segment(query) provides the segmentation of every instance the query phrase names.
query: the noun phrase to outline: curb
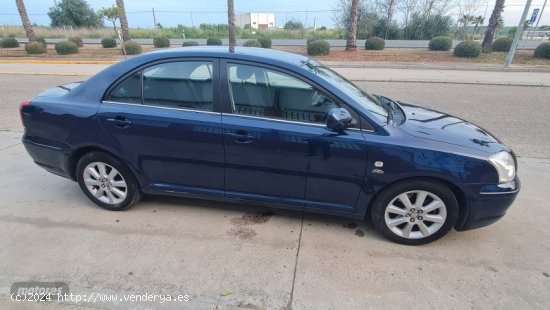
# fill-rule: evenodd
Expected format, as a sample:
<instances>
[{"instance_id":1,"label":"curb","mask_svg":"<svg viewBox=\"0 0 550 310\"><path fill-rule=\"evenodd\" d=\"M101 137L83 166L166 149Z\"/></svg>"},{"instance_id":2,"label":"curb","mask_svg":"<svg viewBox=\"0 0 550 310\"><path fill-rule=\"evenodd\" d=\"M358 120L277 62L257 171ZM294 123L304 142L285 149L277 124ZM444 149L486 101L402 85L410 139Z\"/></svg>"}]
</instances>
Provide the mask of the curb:
<instances>
[{"instance_id":1,"label":"curb","mask_svg":"<svg viewBox=\"0 0 550 310\"><path fill-rule=\"evenodd\" d=\"M114 64L119 62L119 60L69 60L37 59L22 59L12 60L0 59L0 64Z\"/></svg>"},{"instance_id":2,"label":"curb","mask_svg":"<svg viewBox=\"0 0 550 310\"><path fill-rule=\"evenodd\" d=\"M504 82L493 82L467 81L433 80L410 80L388 79L351 79L352 82L360 82L383 83L407 83L430 84L443 84L466 85L495 86L507 86L530 87L550 87L550 86L543 83L537 84L524 83ZM0 75L28 75L51 76L81 76L88 77L94 75L77 73L59 72L54 73L48 72L27 72L5 71L0 71Z\"/></svg>"},{"instance_id":3,"label":"curb","mask_svg":"<svg viewBox=\"0 0 550 310\"><path fill-rule=\"evenodd\" d=\"M515 66L507 68L502 66L491 65L483 66L478 65L430 64L401 63L365 62L351 62L345 63L339 62L325 61L322 63L331 68L378 68L401 69L430 70L445 70L468 71L504 72L531 72L550 73L550 66L543 66L539 67L533 66L525 67L519 66ZM0 59L0 64L104 64L104 65L117 63L124 59L114 60L93 60L49 59Z\"/></svg>"}]
</instances>

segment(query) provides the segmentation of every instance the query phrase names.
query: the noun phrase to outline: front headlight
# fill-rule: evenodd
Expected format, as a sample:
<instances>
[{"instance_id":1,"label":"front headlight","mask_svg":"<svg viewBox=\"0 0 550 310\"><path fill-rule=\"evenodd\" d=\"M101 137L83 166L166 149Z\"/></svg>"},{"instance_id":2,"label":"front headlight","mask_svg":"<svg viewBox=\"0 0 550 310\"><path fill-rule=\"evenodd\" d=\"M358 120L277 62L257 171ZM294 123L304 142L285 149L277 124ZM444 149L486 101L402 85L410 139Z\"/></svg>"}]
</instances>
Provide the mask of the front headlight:
<instances>
[{"instance_id":1,"label":"front headlight","mask_svg":"<svg viewBox=\"0 0 550 310\"><path fill-rule=\"evenodd\" d=\"M489 161L490 161L497 171L499 178L499 183L505 183L514 180L516 172L514 160L511 154L505 151L503 151L493 155L489 157Z\"/></svg>"}]
</instances>

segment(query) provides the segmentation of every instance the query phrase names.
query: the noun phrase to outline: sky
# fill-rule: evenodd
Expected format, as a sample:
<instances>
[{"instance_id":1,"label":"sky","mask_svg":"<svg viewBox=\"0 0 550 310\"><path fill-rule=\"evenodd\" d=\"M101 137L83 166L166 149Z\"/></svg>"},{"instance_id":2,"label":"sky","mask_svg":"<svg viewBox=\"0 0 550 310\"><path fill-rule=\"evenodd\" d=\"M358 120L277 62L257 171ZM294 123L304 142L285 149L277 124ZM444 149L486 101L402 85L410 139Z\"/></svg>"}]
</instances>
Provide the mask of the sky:
<instances>
[{"instance_id":1,"label":"sky","mask_svg":"<svg viewBox=\"0 0 550 310\"><path fill-rule=\"evenodd\" d=\"M179 24L187 26L197 26L202 23L227 23L226 0L126 0L125 5L130 27L150 28L154 25L153 21L152 8L154 8L157 21L164 26L175 26ZM338 0L275 0L271 1L249 0L235 0L235 13L260 12L275 13L277 26L282 27L287 20L296 19L309 27L314 25L321 26L334 27L333 15ZM50 21L47 15L49 7L54 6L54 0L24 0L26 7L31 22L41 25L49 25ZM0 25L22 25L14 0L0 0ZM506 26L516 26L522 14L526 0L507 0L505 9L503 14ZM495 0L481 0L479 8L475 15L486 16L486 23L488 22ZM111 6L116 2L113 0L87 0L94 10ZM540 21L540 25L550 25L550 0ZM541 8L545 0L533 0L529 16L534 8Z\"/></svg>"}]
</instances>

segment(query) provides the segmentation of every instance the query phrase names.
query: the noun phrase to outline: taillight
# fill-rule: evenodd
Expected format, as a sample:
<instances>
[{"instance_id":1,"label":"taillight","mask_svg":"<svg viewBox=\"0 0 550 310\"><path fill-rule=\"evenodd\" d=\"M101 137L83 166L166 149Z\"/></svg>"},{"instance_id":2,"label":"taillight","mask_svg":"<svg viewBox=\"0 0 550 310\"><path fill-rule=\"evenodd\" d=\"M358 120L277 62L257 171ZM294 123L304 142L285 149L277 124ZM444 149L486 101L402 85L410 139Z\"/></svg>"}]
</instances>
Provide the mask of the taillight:
<instances>
[{"instance_id":1,"label":"taillight","mask_svg":"<svg viewBox=\"0 0 550 310\"><path fill-rule=\"evenodd\" d=\"M25 107L30 105L31 104L31 100L27 100L23 101L20 105L20 116L22 124L24 125L23 116L23 110Z\"/></svg>"}]
</instances>

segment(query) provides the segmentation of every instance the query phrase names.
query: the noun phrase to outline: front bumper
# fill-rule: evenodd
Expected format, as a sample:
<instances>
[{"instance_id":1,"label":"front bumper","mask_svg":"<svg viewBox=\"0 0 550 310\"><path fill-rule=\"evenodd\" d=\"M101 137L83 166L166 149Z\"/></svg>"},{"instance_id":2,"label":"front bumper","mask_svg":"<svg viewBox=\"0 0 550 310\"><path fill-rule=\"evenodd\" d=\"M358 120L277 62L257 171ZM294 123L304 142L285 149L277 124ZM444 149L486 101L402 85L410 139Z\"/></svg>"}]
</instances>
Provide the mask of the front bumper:
<instances>
[{"instance_id":1,"label":"front bumper","mask_svg":"<svg viewBox=\"0 0 550 310\"><path fill-rule=\"evenodd\" d=\"M456 230L461 231L473 229L487 226L497 221L503 217L516 198L520 190L521 185L518 177L516 177L514 181L510 182L507 187L504 188L496 186L487 186L483 187L479 190L477 195L473 195L467 199L468 207L468 213L464 222L455 228Z\"/></svg>"}]
</instances>

